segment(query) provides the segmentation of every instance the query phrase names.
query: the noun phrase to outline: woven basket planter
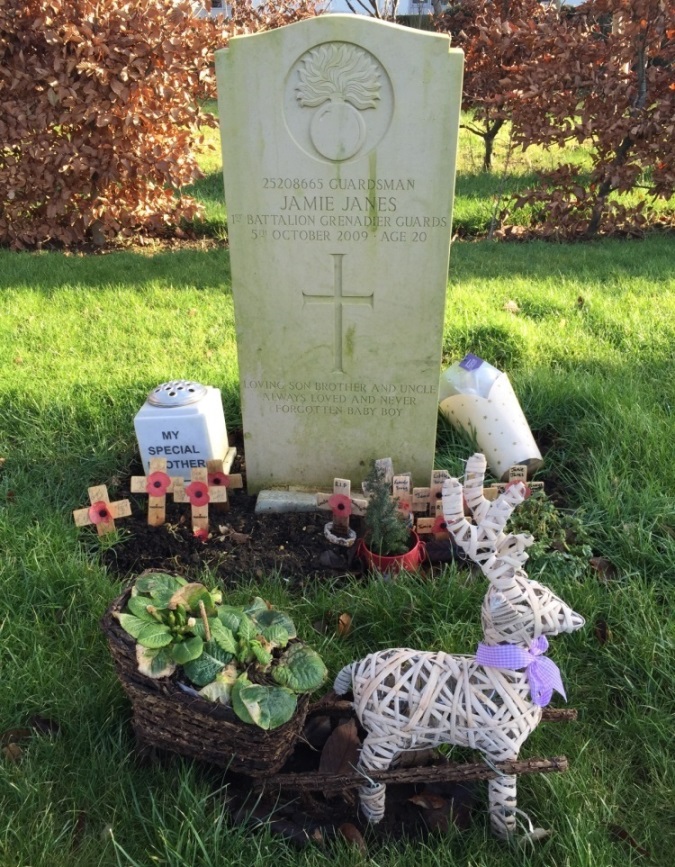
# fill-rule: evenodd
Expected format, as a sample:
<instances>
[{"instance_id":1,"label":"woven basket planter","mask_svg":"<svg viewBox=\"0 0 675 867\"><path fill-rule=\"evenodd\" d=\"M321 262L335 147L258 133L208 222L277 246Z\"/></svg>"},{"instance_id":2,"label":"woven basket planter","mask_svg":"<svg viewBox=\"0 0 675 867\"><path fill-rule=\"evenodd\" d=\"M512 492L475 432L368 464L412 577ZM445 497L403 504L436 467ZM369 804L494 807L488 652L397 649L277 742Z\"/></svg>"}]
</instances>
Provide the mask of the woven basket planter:
<instances>
[{"instance_id":1,"label":"woven basket planter","mask_svg":"<svg viewBox=\"0 0 675 867\"><path fill-rule=\"evenodd\" d=\"M262 776L279 771L292 753L303 727L310 699L308 694L298 696L296 713L293 718L278 728L269 732L242 722L229 707L186 693L178 686L176 676L157 679L149 678L138 671L135 648L137 643L122 627L113 615L123 610L129 597L128 591L110 605L101 621L101 626L107 638L119 679L132 704L134 733L140 744L160 748L253 777Z\"/></svg>"}]
</instances>

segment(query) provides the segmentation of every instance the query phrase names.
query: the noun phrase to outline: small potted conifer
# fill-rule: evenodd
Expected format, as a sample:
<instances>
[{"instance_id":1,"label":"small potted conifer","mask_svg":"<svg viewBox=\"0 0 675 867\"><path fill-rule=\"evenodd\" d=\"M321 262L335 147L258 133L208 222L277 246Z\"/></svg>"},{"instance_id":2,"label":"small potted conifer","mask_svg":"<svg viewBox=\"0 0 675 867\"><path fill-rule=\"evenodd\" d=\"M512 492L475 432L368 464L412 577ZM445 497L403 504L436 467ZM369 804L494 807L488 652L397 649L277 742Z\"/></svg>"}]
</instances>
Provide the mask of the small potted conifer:
<instances>
[{"instance_id":1,"label":"small potted conifer","mask_svg":"<svg viewBox=\"0 0 675 867\"><path fill-rule=\"evenodd\" d=\"M392 490L384 468L373 460L365 485L368 496L368 503L364 515L365 533L360 545L360 556L368 566L382 572L397 572L401 570L416 571L425 557L425 546L408 523L406 516L400 509L392 496Z\"/></svg>"}]
</instances>

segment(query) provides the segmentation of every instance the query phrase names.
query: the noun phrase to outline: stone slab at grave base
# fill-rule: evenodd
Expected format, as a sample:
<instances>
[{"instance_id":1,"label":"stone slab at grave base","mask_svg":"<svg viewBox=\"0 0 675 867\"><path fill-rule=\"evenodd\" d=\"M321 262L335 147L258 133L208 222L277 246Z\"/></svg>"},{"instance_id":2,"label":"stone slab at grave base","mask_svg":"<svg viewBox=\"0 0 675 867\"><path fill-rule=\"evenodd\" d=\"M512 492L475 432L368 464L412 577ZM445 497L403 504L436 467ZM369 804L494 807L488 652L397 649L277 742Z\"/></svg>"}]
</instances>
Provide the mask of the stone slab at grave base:
<instances>
[{"instance_id":1,"label":"stone slab at grave base","mask_svg":"<svg viewBox=\"0 0 675 867\"><path fill-rule=\"evenodd\" d=\"M412 472L415 485L428 481L433 465L463 59L462 52L450 47L449 38L354 15L327 15L261 34L234 37L216 58L248 491L284 486L329 487L337 475L361 483L373 458L385 453Z\"/></svg>"},{"instance_id":2,"label":"stone slab at grave base","mask_svg":"<svg viewBox=\"0 0 675 867\"><path fill-rule=\"evenodd\" d=\"M318 511L316 494L289 490L261 490L256 498L255 514L305 513Z\"/></svg>"}]
</instances>

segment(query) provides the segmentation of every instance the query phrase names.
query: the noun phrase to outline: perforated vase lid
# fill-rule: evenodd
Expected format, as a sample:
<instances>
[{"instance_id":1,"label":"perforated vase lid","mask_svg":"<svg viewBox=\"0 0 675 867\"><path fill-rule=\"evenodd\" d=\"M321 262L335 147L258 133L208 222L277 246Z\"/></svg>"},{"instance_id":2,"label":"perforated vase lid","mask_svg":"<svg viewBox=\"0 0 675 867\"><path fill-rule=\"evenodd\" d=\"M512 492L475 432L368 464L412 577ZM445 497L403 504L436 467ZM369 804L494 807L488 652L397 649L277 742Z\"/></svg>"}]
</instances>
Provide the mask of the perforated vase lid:
<instances>
[{"instance_id":1,"label":"perforated vase lid","mask_svg":"<svg viewBox=\"0 0 675 867\"><path fill-rule=\"evenodd\" d=\"M193 381L180 379L169 381L158 386L148 395L147 402L153 406L162 407L181 407L197 402L203 398L207 391L206 386Z\"/></svg>"}]
</instances>

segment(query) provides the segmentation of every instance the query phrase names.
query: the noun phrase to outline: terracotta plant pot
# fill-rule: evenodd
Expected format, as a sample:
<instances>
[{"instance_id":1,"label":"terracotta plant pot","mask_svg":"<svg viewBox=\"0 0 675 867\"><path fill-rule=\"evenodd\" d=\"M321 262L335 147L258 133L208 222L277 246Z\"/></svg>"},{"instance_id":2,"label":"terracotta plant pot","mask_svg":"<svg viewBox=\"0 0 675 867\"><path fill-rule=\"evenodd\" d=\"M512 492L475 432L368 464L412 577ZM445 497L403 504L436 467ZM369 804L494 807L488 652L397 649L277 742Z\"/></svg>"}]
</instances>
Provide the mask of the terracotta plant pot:
<instances>
[{"instance_id":1,"label":"terracotta plant pot","mask_svg":"<svg viewBox=\"0 0 675 867\"><path fill-rule=\"evenodd\" d=\"M358 554L368 567L383 573L387 572L394 574L402 570L409 571L417 571L424 560L426 555L426 546L415 532L411 530L411 537L415 541L410 550L402 554L385 556L376 554L368 549L364 541L360 540Z\"/></svg>"}]
</instances>

